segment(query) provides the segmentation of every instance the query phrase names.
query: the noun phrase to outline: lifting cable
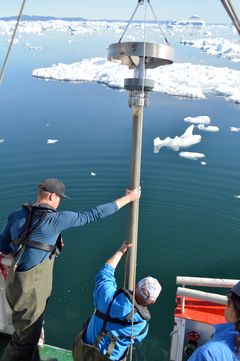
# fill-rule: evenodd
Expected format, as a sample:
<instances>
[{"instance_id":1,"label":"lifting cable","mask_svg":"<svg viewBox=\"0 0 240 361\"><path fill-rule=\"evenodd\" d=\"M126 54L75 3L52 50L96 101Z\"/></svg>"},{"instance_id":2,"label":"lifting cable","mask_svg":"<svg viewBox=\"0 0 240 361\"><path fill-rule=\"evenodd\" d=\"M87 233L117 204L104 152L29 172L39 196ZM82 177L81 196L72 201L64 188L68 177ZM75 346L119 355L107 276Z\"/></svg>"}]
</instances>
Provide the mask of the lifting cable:
<instances>
[{"instance_id":1,"label":"lifting cable","mask_svg":"<svg viewBox=\"0 0 240 361\"><path fill-rule=\"evenodd\" d=\"M146 27L146 3L148 3L153 15L156 22L158 26L162 36L166 44L170 45L170 44L164 33L159 20L156 15L152 6L150 2L150 0L138 0L138 3L135 9L134 10L132 15L130 19L127 24L126 28L125 28L123 33L119 40L119 44L121 42L123 38L129 27L129 26L133 19L140 5L142 5L145 1L145 22L144 26Z\"/></svg>"},{"instance_id":2,"label":"lifting cable","mask_svg":"<svg viewBox=\"0 0 240 361\"><path fill-rule=\"evenodd\" d=\"M18 16L17 19L14 31L10 42L6 56L1 70L0 77L0 86L2 81L2 80L5 69L7 65L8 61L11 51L14 41L17 31L22 14L25 4L26 0L23 0L21 8Z\"/></svg>"}]
</instances>

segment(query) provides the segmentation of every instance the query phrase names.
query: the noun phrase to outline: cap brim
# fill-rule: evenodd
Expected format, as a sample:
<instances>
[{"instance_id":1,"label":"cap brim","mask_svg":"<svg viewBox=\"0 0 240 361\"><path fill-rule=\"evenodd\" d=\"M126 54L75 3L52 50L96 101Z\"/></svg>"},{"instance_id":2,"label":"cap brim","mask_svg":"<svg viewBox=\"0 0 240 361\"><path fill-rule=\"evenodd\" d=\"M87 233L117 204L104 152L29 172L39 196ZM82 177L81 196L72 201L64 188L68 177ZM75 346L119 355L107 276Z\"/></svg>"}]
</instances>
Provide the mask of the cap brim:
<instances>
[{"instance_id":1,"label":"cap brim","mask_svg":"<svg viewBox=\"0 0 240 361\"><path fill-rule=\"evenodd\" d=\"M60 196L63 198L70 199L71 199L71 198L65 195Z\"/></svg>"}]
</instances>

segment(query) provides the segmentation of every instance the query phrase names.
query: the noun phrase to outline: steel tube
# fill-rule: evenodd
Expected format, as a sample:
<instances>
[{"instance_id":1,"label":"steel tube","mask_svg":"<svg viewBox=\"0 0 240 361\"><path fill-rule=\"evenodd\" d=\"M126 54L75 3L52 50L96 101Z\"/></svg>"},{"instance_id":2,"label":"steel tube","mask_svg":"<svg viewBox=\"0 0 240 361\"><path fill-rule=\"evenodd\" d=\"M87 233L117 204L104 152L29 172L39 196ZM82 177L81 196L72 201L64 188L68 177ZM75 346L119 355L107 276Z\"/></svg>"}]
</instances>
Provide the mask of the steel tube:
<instances>
[{"instance_id":1,"label":"steel tube","mask_svg":"<svg viewBox=\"0 0 240 361\"><path fill-rule=\"evenodd\" d=\"M195 286L212 287L227 288L231 288L240 280L232 279L224 279L204 278L195 277L181 276L177 276L176 283L176 284L180 285L179 284L191 286Z\"/></svg>"},{"instance_id":2,"label":"steel tube","mask_svg":"<svg viewBox=\"0 0 240 361\"><path fill-rule=\"evenodd\" d=\"M240 21L231 2L230 0L220 0L225 9L234 25L239 35L240 35Z\"/></svg>"},{"instance_id":3,"label":"steel tube","mask_svg":"<svg viewBox=\"0 0 240 361\"><path fill-rule=\"evenodd\" d=\"M133 290L135 285L136 279L137 248L138 234L138 226L139 204L139 200L135 200L137 201L131 203L129 207L127 238L130 243L133 243L133 246L128 250L126 258L125 269L125 280L124 285L127 289ZM131 157L130 172L130 190L140 186L141 153L142 147L142 139L143 117L143 107L139 105L133 107L132 135Z\"/></svg>"},{"instance_id":4,"label":"steel tube","mask_svg":"<svg viewBox=\"0 0 240 361\"><path fill-rule=\"evenodd\" d=\"M177 295L185 297L190 297L198 299L221 304L225 305L227 302L227 297L222 295L211 293L195 290L184 288L178 287L177 290Z\"/></svg>"}]
</instances>

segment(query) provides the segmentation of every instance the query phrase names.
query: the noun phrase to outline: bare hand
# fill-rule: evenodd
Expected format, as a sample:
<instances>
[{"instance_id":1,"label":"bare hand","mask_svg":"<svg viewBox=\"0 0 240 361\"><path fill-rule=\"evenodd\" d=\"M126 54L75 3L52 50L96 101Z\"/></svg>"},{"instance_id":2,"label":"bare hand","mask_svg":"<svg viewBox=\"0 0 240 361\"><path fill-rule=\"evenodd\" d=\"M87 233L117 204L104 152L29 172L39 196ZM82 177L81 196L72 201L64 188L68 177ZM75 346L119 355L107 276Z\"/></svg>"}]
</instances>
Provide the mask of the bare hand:
<instances>
[{"instance_id":1,"label":"bare hand","mask_svg":"<svg viewBox=\"0 0 240 361\"><path fill-rule=\"evenodd\" d=\"M127 189L126 194L127 195L129 196L131 202L132 200L132 202L140 198L141 194L141 187L138 187L132 190Z\"/></svg>"},{"instance_id":2,"label":"bare hand","mask_svg":"<svg viewBox=\"0 0 240 361\"><path fill-rule=\"evenodd\" d=\"M120 248L119 247L119 251L123 253L123 254L129 249L127 248L131 248L133 244L134 243L128 243L128 241L124 241Z\"/></svg>"}]
</instances>

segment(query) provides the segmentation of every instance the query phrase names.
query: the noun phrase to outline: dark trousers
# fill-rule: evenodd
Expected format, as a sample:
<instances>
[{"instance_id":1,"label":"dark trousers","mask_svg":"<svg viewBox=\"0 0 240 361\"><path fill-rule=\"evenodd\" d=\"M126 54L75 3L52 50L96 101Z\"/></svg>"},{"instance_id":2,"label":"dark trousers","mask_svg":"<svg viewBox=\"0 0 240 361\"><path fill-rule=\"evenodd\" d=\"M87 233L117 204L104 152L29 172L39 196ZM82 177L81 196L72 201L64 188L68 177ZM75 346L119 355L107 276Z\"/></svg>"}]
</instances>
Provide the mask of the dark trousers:
<instances>
[{"instance_id":1,"label":"dark trousers","mask_svg":"<svg viewBox=\"0 0 240 361\"><path fill-rule=\"evenodd\" d=\"M14 332L10 341L0 361L41 361L41 360L38 348L38 343L40 336L43 323L43 313L38 319L38 320L29 327L19 332Z\"/></svg>"}]
</instances>

